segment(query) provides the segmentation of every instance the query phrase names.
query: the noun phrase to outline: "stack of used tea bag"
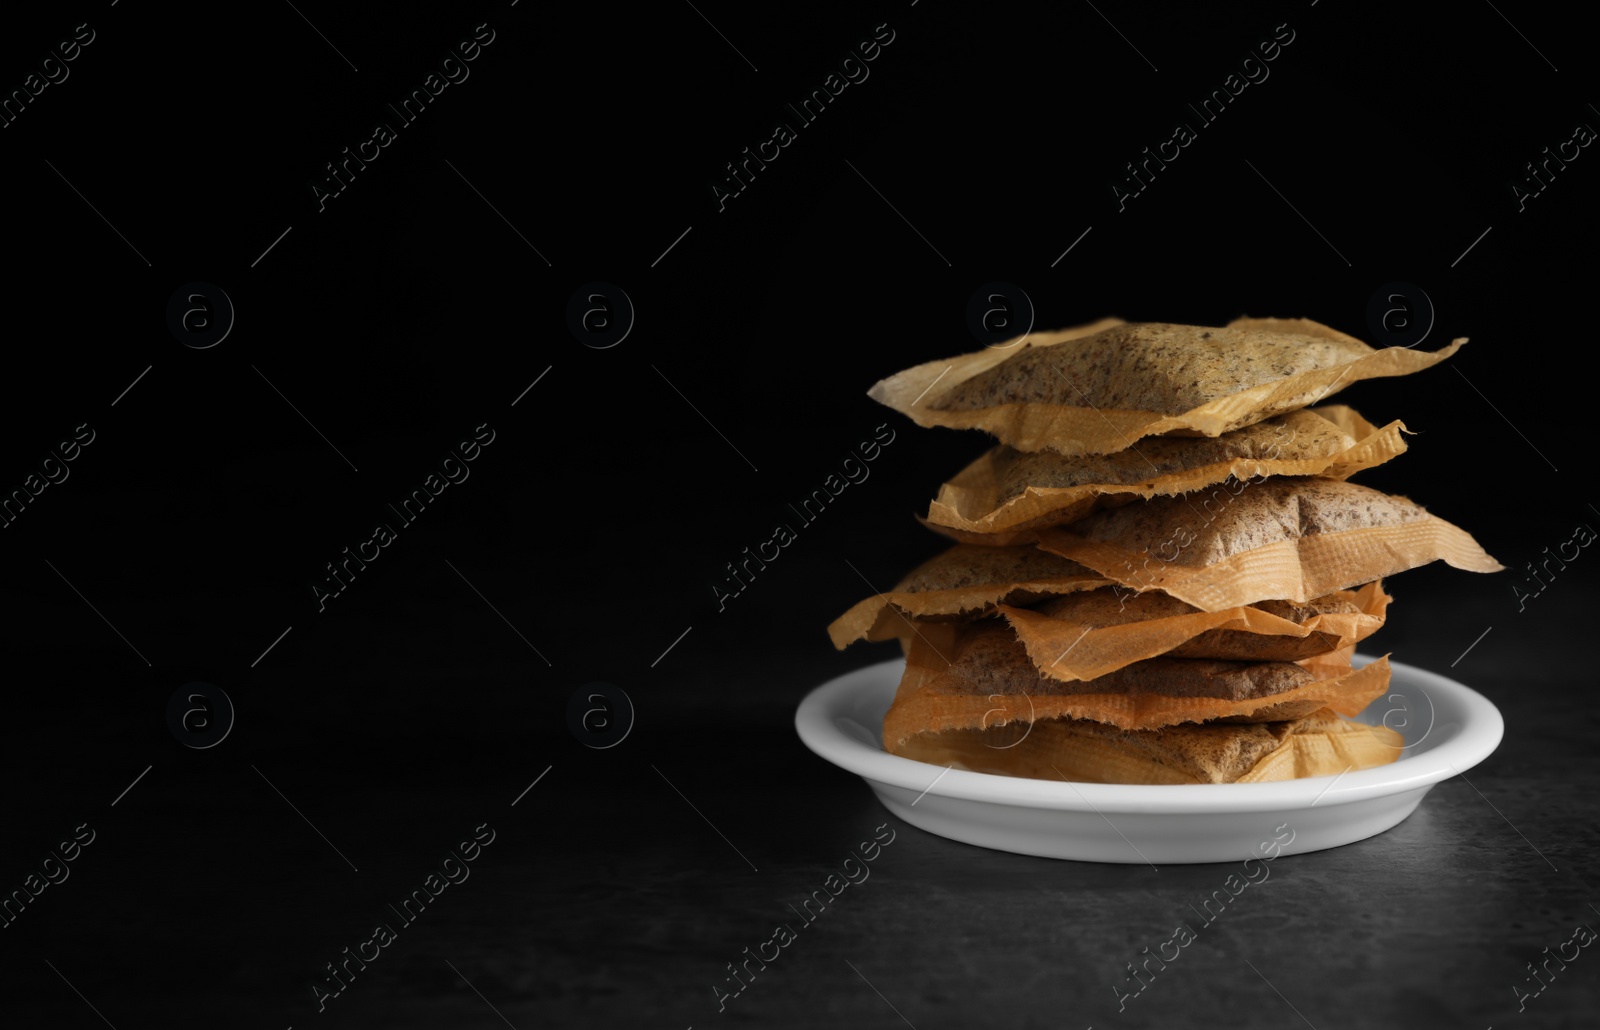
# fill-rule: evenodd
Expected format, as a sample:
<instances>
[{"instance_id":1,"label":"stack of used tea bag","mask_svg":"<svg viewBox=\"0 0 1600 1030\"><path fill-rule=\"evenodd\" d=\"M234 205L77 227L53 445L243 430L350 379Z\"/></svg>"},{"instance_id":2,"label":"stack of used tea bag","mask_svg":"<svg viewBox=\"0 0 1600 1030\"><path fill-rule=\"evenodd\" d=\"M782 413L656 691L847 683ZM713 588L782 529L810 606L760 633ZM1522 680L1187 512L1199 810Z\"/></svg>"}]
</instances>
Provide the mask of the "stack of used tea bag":
<instances>
[{"instance_id":1,"label":"stack of used tea bag","mask_svg":"<svg viewBox=\"0 0 1600 1030\"><path fill-rule=\"evenodd\" d=\"M1354 668L1354 646L1382 626L1389 601L1381 578L1436 560L1481 573L1502 568L1467 533L1407 500L1348 482L1346 477L1404 452L1401 422L1376 427L1346 406L1309 407L1351 381L1417 372L1455 354L1464 338L1434 353L1378 349L1310 320L1244 319L1217 328L1111 320L1022 338L980 352L910 368L875 385L870 394L924 426L984 429L1001 442L942 486L923 523L959 542L906 576L893 590L860 602L828 628L835 645L899 637L907 654L905 674L882 726L885 748L897 755L945 766L1031 777L1117 783L1251 782L1330 774L1392 762L1405 742L1394 730L1351 720L1389 687L1388 656Z\"/></svg>"}]
</instances>

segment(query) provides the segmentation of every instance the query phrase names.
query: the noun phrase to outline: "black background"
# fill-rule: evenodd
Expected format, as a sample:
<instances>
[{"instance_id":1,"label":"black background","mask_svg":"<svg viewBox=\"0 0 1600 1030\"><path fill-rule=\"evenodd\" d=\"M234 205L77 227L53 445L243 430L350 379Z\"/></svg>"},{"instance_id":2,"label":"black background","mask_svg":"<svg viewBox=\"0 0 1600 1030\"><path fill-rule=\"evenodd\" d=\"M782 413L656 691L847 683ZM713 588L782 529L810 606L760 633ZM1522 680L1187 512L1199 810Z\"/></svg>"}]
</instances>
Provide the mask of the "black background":
<instances>
[{"instance_id":1,"label":"black background","mask_svg":"<svg viewBox=\"0 0 1600 1030\"><path fill-rule=\"evenodd\" d=\"M0 535L10 695L0 887L9 892L72 826L89 823L97 841L6 930L3 1005L39 1024L135 1026L476 1026L521 1026L898 1024L877 990L918 1027L974 1024L1002 1011L1013 1025L1281 1025L1293 1015L1237 961L1276 942L1277 986L1316 1025L1559 1024L1600 997L1581 960L1520 1014L1508 986L1594 912L1583 879L1594 835L1590 646L1595 579L1584 557L1519 606L1520 567L1597 518L1586 450L1596 179L1586 149L1520 211L1506 183L1597 115L1581 27L1560 7L1402 11L1318 5L816 5L767 11L709 2L558 10L533 1L430 10L374 5L102 5L27 11L0 42L0 85L10 91L79 23L96 35L1 134L10 256L0 490L18 489L40 458L84 423L95 439ZM805 752L790 727L794 705L817 682L895 652L890 644L833 652L823 627L847 606L942 546L911 517L987 438L915 426L864 396L871 383L903 367L974 349L966 304L992 280L1025 289L1043 329L1102 318L1220 324L1239 315L1309 317L1376 343L1367 304L1387 282L1420 286L1437 313L1423 350L1471 337L1451 361L1413 378L1360 382L1336 398L1416 431L1407 455L1361 477L1465 527L1512 571L1484 577L1435 566L1401 576L1379 649L1478 686L1507 714L1507 741L1468 784L1444 783L1405 824L1370 842L1294 860L1291 879L1135 1014L1104 997L1138 947L1164 937L1189 875L1201 894L1222 871L1081 866L986 852L907 828L839 918L721 1014L706 986L887 816L860 782ZM499 834L473 872L320 1014L307 985L475 825ZM319 212L308 183L481 23L496 33L469 70ZM495 442L324 611L308 585L483 423ZM1269 69L1120 212L1108 183L1284 24L1295 32ZM880 25L894 32L869 69L720 212L709 186ZM895 441L747 590L719 607L712 584L881 425ZM222 687L238 710L229 738L206 751L183 746L166 727L167 698L191 680ZM638 717L626 741L597 751L568 729L568 697L596 680L625 689ZM168 299L194 280L225 289L237 320L217 347L183 347L166 325ZM617 347L586 347L568 326L568 300L592 280L625 289L637 320Z\"/></svg>"}]
</instances>

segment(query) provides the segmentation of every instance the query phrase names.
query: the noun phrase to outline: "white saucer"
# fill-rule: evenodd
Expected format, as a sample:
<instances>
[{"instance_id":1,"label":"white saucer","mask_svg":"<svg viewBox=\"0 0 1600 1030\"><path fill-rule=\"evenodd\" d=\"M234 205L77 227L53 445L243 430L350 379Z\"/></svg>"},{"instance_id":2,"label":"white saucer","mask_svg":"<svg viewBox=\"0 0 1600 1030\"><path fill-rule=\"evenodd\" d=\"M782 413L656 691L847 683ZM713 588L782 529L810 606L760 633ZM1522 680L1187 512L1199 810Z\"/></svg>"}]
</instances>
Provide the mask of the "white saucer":
<instances>
[{"instance_id":1,"label":"white saucer","mask_svg":"<svg viewBox=\"0 0 1600 1030\"><path fill-rule=\"evenodd\" d=\"M894 659L849 673L813 689L799 706L795 721L800 738L815 754L864 778L890 812L923 830L982 847L1044 857L1115 863L1175 864L1236 861L1261 856L1261 845L1277 841L1274 855L1304 853L1356 842L1391 828L1411 813L1432 785L1472 767L1492 753L1504 734L1501 714L1489 700L1453 679L1395 662L1389 692L1357 717L1359 721L1390 726L1406 738L1401 756L1392 764L1325 777L1248 784L1128 785L1059 782L948 769L891 755L882 749L880 729L905 665ZM1356 655L1358 668L1373 657Z\"/></svg>"}]
</instances>

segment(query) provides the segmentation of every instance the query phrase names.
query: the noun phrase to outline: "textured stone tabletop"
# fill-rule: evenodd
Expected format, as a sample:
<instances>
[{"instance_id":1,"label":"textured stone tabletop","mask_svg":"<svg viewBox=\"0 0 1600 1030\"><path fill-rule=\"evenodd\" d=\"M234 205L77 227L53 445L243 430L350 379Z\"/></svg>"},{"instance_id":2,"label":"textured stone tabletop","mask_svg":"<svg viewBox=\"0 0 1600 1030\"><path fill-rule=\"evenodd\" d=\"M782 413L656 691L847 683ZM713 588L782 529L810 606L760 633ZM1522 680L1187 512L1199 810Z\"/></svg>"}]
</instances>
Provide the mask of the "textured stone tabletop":
<instances>
[{"instance_id":1,"label":"textured stone tabletop","mask_svg":"<svg viewBox=\"0 0 1600 1030\"><path fill-rule=\"evenodd\" d=\"M1600 994L1588 954L1569 942L1579 925L1600 926L1585 880L1597 836L1589 670L1551 663L1530 681L1519 654L1578 628L1589 597L1575 593L1545 624L1500 625L1454 671L1498 703L1508 724L1504 744L1482 765L1436 786L1407 820L1372 839L1323 852L1285 857L1205 923L1196 912L1239 865L1101 865L1018 856L946 840L889 816L861 781L811 755L792 732L793 707L807 687L888 650L834 653L814 635L785 630L762 692L733 703L752 654L710 634L662 687L632 691L638 722L620 745L599 751L560 733L514 740L491 720L417 707L383 714L361 761L349 762L349 719L293 748L257 749L249 762L217 762L200 778L164 762L116 808L33 814L42 835L87 819L97 836L71 864L71 877L39 897L6 932L30 956L49 961L118 1026L158 1025L177 995L193 1024L252 1027L627 1026L1009 1026L1482 1027L1583 1025ZM1383 633L1389 648L1422 667L1447 668L1470 631L1440 639L1436 625L1470 627L1493 613L1406 592ZM38 1022L59 1017L60 984L47 968L8 965L8 1004ZM1181 923L1194 936L1136 981L1127 967L1159 952ZM833 873L849 880L820 915L799 910ZM1526 968L1565 947L1571 957L1541 990ZM420 913L403 902L438 870L450 880ZM370 942L379 923L394 933L382 948ZM1416 573L1430 588L1451 574ZM480 685L455 678L458 699ZM324 963L349 963L333 981Z\"/></svg>"}]
</instances>

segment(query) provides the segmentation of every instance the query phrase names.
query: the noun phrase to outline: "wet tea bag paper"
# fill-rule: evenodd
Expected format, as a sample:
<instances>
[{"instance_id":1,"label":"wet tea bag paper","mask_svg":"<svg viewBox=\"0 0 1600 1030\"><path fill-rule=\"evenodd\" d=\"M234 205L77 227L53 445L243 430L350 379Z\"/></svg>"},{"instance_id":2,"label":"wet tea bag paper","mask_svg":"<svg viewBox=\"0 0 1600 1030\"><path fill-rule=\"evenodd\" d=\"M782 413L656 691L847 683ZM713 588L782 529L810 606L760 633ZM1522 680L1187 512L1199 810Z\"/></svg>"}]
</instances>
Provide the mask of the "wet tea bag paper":
<instances>
[{"instance_id":1,"label":"wet tea bag paper","mask_svg":"<svg viewBox=\"0 0 1600 1030\"><path fill-rule=\"evenodd\" d=\"M1121 452L1142 438L1162 433L1214 437L1276 415L1316 404L1335 391L1361 379L1411 374L1454 355L1464 337L1433 353L1400 348L1379 349L1308 319L1244 319L1219 328L1158 323L1124 323L1113 318L1061 331L1035 333L973 353L915 366L874 384L868 395L925 426L984 429L1011 447L1024 451L1052 450L1069 455Z\"/></svg>"},{"instance_id":2,"label":"wet tea bag paper","mask_svg":"<svg viewBox=\"0 0 1600 1030\"><path fill-rule=\"evenodd\" d=\"M1324 707L1355 715L1387 688L1390 672L1386 657L1334 678L1318 679L1306 669L1289 662L1252 663L1158 658L1136 663L1094 680L1066 682L1043 677L1007 625L999 619L970 624L922 623L908 641L906 670L883 724L884 742L891 751L915 734L1032 723L1058 717L1098 721L1126 729L1144 729L1230 717L1260 721L1299 717Z\"/></svg>"},{"instance_id":3,"label":"wet tea bag paper","mask_svg":"<svg viewBox=\"0 0 1600 1030\"><path fill-rule=\"evenodd\" d=\"M1367 638L1382 626L1390 598L1376 582L1355 590L1341 590L1303 604L1274 600L1207 613L1160 591L1133 594L1117 589L1100 589L1044 600L1027 609L1004 604L999 607L1036 667L1047 678L1070 681L1094 679L1144 659L1160 656L1248 661L1300 661L1333 652Z\"/></svg>"},{"instance_id":4,"label":"wet tea bag paper","mask_svg":"<svg viewBox=\"0 0 1600 1030\"><path fill-rule=\"evenodd\" d=\"M1353 660L1356 644L1351 642L1329 652L1298 660L1297 664L1311 672L1316 678L1325 679L1336 678L1345 674L1353 668Z\"/></svg>"},{"instance_id":5,"label":"wet tea bag paper","mask_svg":"<svg viewBox=\"0 0 1600 1030\"><path fill-rule=\"evenodd\" d=\"M1330 776L1394 762L1403 752L1404 737L1390 728L1360 724L1324 709L1294 720L1244 725L1186 724L1145 731L1124 731L1098 723L1069 719L1051 719L1034 723L1024 738L1009 726L916 734L891 752L929 765L1048 780L1124 784L1186 784L1279 781L1312 776Z\"/></svg>"},{"instance_id":6,"label":"wet tea bag paper","mask_svg":"<svg viewBox=\"0 0 1600 1030\"><path fill-rule=\"evenodd\" d=\"M1174 495L1203 490L1232 478L1239 481L1270 476L1317 476L1339 479L1384 462L1406 450L1401 421L1377 428L1348 406L1332 405L1280 415L1213 438L1154 437L1118 453L1068 456L1051 451L1023 452L1003 445L990 450L942 486L923 523L956 539L977 543L1014 544L1037 538L1031 530L1075 521L1097 509L1161 495Z\"/></svg>"},{"instance_id":7,"label":"wet tea bag paper","mask_svg":"<svg viewBox=\"0 0 1600 1030\"><path fill-rule=\"evenodd\" d=\"M908 635L912 619L969 619L992 612L999 603L1025 604L1049 596L1111 585L1111 581L1075 562L1030 546L1004 548L957 544L912 570L891 590L860 601L827 628L836 649L861 639L880 641Z\"/></svg>"},{"instance_id":8,"label":"wet tea bag paper","mask_svg":"<svg viewBox=\"0 0 1600 1030\"><path fill-rule=\"evenodd\" d=\"M1405 499L1348 482L1285 476L1201 496L1162 497L1100 512L1070 526L1040 530L1039 547L1078 561L1106 577L1137 590L1159 589L1204 611L1216 612L1273 598L1301 601L1375 580L1437 560L1468 571L1493 572L1502 568L1468 533Z\"/></svg>"}]
</instances>

